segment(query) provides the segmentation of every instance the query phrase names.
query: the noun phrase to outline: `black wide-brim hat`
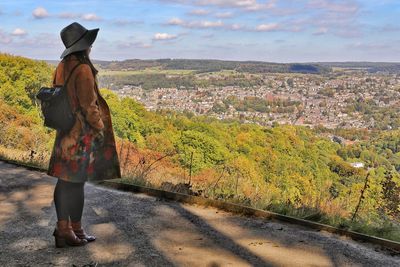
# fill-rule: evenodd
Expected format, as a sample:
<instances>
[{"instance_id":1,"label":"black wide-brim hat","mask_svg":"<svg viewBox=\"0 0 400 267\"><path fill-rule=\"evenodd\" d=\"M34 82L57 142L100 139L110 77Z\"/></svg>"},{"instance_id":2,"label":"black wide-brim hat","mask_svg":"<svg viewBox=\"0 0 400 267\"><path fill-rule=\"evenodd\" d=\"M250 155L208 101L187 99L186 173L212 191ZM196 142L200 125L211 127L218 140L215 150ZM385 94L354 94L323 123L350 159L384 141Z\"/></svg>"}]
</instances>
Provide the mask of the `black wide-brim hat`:
<instances>
[{"instance_id":1,"label":"black wide-brim hat","mask_svg":"<svg viewBox=\"0 0 400 267\"><path fill-rule=\"evenodd\" d=\"M89 30L84 27L80 24L75 22L62 29L60 33L61 38L66 48L63 52L60 58L63 58L68 55L72 53L85 50L89 48L94 42L98 34L99 28Z\"/></svg>"}]
</instances>

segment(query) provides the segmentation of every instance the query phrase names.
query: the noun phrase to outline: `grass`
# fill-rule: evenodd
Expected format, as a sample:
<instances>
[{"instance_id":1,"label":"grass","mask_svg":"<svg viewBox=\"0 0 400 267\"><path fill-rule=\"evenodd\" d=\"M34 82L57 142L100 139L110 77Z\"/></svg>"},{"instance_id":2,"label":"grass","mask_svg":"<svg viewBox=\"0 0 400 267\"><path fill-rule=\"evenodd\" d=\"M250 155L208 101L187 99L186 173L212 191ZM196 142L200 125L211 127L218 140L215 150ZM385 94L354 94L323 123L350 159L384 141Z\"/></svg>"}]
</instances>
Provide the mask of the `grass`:
<instances>
[{"instance_id":1,"label":"grass","mask_svg":"<svg viewBox=\"0 0 400 267\"><path fill-rule=\"evenodd\" d=\"M45 170L48 168L48 164L50 156L49 154L47 155L42 154L38 155L36 154L32 156L31 156L29 152L20 150L7 148L2 146L0 146L0 159L8 160L16 163L20 163L26 165L39 168Z\"/></svg>"}]
</instances>

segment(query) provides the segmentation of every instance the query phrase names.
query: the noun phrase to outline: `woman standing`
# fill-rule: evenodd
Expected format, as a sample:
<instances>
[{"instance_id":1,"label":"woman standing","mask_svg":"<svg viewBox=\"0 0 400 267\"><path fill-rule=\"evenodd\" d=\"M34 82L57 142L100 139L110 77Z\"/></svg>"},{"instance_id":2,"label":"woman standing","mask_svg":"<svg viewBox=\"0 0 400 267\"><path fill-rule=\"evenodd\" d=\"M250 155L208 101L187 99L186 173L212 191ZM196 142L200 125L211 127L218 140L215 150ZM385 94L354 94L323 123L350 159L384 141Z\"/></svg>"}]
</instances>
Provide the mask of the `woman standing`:
<instances>
[{"instance_id":1,"label":"woman standing","mask_svg":"<svg viewBox=\"0 0 400 267\"><path fill-rule=\"evenodd\" d=\"M84 202L84 185L86 181L98 181L121 177L119 160L117 154L114 134L112 126L110 110L105 100L100 94L97 84L96 77L97 72L89 57L92 45L96 38L99 29L88 30L78 23L74 22L61 30L61 38L66 48L61 56L62 60L58 65L54 75L53 86L67 83L66 87L71 105L76 116L75 125L67 132L57 131L55 141L50 160L47 174L58 178L54 193L54 200L58 220L56 228L53 233L58 248L66 245L79 246L95 240L94 236L89 235L82 229L81 220Z\"/></svg>"}]
</instances>

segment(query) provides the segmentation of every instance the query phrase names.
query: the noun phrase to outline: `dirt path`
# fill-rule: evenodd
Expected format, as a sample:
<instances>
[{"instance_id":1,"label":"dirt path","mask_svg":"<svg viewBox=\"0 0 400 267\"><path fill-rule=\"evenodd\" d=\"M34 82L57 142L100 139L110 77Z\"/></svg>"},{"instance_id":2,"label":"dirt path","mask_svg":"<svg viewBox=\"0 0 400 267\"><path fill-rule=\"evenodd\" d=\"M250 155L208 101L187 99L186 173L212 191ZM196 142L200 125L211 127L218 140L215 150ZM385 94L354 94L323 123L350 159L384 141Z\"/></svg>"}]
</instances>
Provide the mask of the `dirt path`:
<instances>
[{"instance_id":1,"label":"dirt path","mask_svg":"<svg viewBox=\"0 0 400 267\"><path fill-rule=\"evenodd\" d=\"M0 266L74 266L82 266L91 262L97 262L99 266L290 266L400 266L400 257L392 256L372 245L362 244L331 234L279 222L244 217L212 209L165 201L144 195L122 192L86 183L85 188L85 206L83 214L83 223L89 233L95 234L98 240L83 247L55 248L52 233L56 220L56 215L53 200L53 192L56 179L45 174L28 170L0 161Z\"/></svg>"}]
</instances>

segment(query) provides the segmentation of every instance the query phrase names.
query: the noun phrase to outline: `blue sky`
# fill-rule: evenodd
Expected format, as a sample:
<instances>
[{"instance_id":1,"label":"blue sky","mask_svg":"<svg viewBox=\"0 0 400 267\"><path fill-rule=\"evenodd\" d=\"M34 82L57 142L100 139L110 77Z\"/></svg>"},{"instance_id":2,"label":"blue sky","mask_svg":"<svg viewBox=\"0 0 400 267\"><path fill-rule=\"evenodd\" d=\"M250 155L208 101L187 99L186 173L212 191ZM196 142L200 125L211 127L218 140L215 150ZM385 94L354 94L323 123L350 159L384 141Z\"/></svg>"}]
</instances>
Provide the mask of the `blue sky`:
<instances>
[{"instance_id":1,"label":"blue sky","mask_svg":"<svg viewBox=\"0 0 400 267\"><path fill-rule=\"evenodd\" d=\"M377 61L400 62L400 26L398 22L400 13L400 1L396 0L296 0L128 0L84 1L80 0L60 1L0 0L0 51L39 59L58 59L64 48L59 35L62 28L75 21L89 29L100 28L99 34L92 51L92 58L108 60L174 58L242 60L255 60L275 62L355 61Z\"/></svg>"}]
</instances>

